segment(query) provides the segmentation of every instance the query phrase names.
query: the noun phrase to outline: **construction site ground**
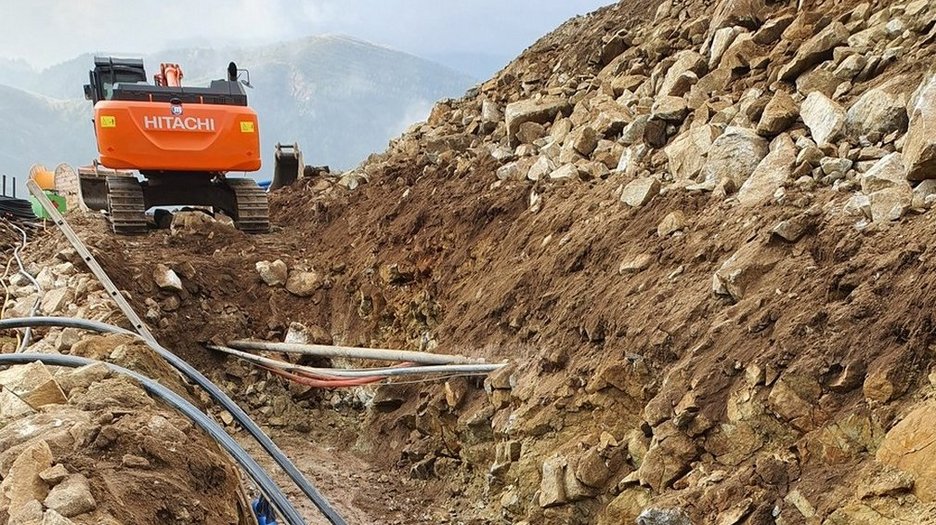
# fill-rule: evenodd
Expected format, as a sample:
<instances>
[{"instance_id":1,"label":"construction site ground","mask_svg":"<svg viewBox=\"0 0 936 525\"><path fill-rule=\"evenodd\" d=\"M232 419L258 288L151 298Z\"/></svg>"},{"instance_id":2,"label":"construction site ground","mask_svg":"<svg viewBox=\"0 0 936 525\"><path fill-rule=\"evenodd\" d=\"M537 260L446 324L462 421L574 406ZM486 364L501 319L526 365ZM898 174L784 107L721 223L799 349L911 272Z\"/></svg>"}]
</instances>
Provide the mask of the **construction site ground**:
<instances>
[{"instance_id":1,"label":"construction site ground","mask_svg":"<svg viewBox=\"0 0 936 525\"><path fill-rule=\"evenodd\" d=\"M73 211L67 218L163 344L203 371L256 418L352 523L736 525L912 525L936 523L936 373L936 261L933 257L936 195L936 81L930 72L936 37L936 2L695 0L687 2L622 2L567 22L463 98L438 102L429 116L350 172L308 178L270 194L272 232L250 236L196 211L176 215L172 228L134 237L114 236L101 216ZM487 377L450 377L335 390L298 386L204 347L243 338L418 350L474 356L509 365ZM31 238L24 255L45 281L82 271L61 264L74 258L60 233L49 227ZM122 320L105 307L93 285L42 297L48 311ZM89 346L61 344L63 335L45 331L43 350L84 351ZM245 436L203 396L192 395L255 453ZM28 287L20 286L5 315L23 314L31 302ZM347 360L306 360L313 365L349 366ZM311 523L317 513L292 492ZM282 280L267 270L281 260ZM214 513L235 514L219 500Z\"/></svg>"}]
</instances>

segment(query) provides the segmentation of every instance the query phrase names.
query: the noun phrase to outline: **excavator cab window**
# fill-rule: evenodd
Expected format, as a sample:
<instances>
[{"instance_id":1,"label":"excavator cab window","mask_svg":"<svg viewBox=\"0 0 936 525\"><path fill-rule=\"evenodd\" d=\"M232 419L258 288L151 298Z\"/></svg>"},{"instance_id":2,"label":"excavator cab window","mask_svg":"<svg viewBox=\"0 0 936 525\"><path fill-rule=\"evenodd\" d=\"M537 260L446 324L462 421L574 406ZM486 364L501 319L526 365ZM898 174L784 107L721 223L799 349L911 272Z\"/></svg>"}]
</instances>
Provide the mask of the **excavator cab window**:
<instances>
[{"instance_id":1,"label":"excavator cab window","mask_svg":"<svg viewBox=\"0 0 936 525\"><path fill-rule=\"evenodd\" d=\"M95 103L101 100L112 100L115 85L119 83L146 83L146 76L142 60L136 59L121 59L110 57L95 57L95 69L89 72L90 83L84 86L85 97Z\"/></svg>"}]
</instances>

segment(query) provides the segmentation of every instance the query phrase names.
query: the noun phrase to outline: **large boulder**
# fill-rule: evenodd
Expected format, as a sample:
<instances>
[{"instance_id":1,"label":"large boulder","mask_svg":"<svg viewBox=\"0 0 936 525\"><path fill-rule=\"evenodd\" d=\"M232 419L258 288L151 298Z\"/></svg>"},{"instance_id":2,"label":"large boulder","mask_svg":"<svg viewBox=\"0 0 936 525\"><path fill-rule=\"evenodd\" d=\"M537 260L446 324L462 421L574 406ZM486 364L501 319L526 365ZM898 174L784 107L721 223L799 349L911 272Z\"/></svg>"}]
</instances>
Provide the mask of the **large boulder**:
<instances>
[{"instance_id":1,"label":"large boulder","mask_svg":"<svg viewBox=\"0 0 936 525\"><path fill-rule=\"evenodd\" d=\"M791 138L787 134L783 134L774 139L770 146L770 152L763 158L749 178L743 183L739 189L737 197L739 202L742 206L753 206L761 203L772 197L774 193L785 181L791 177L797 154L797 149Z\"/></svg>"},{"instance_id":2,"label":"large boulder","mask_svg":"<svg viewBox=\"0 0 936 525\"><path fill-rule=\"evenodd\" d=\"M750 129L739 127L730 127L714 141L702 170L702 175L705 181L719 183L730 178L735 188L740 187L748 178L769 151L769 142Z\"/></svg>"},{"instance_id":3,"label":"large boulder","mask_svg":"<svg viewBox=\"0 0 936 525\"><path fill-rule=\"evenodd\" d=\"M681 52L676 55L676 59L672 66L668 69L658 90L659 95L667 96L673 94L673 91L683 74L690 71L700 77L707 72L707 64L705 58L700 54L691 50L687 50Z\"/></svg>"},{"instance_id":4,"label":"large boulder","mask_svg":"<svg viewBox=\"0 0 936 525\"><path fill-rule=\"evenodd\" d=\"M505 115L508 137L512 145L516 145L516 134L521 124L528 122L535 122L543 124L550 122L560 113L567 114L571 109L570 103L565 98L552 96L539 99L530 99L514 102L507 105Z\"/></svg>"},{"instance_id":5,"label":"large boulder","mask_svg":"<svg viewBox=\"0 0 936 525\"><path fill-rule=\"evenodd\" d=\"M804 72L822 61L831 57L833 49L846 43L850 35L848 30L840 21L834 21L817 34L802 44L793 59L779 71L779 79L783 81L791 81Z\"/></svg>"},{"instance_id":6,"label":"large boulder","mask_svg":"<svg viewBox=\"0 0 936 525\"><path fill-rule=\"evenodd\" d=\"M629 183L623 188L620 200L624 203L632 207L640 207L650 202L660 191L660 184L659 180L653 177L647 177L634 180Z\"/></svg>"},{"instance_id":7,"label":"large boulder","mask_svg":"<svg viewBox=\"0 0 936 525\"><path fill-rule=\"evenodd\" d=\"M888 431L876 453L876 459L883 463L897 468L912 475L915 480L913 491L917 498L926 503L936 501L936 401L930 400L914 410Z\"/></svg>"},{"instance_id":8,"label":"large boulder","mask_svg":"<svg viewBox=\"0 0 936 525\"><path fill-rule=\"evenodd\" d=\"M695 127L680 135L665 147L664 151L667 157L670 172L676 180L685 181L693 179L698 175L705 163L706 155L719 134L718 128L709 124Z\"/></svg>"},{"instance_id":9,"label":"large boulder","mask_svg":"<svg viewBox=\"0 0 936 525\"><path fill-rule=\"evenodd\" d=\"M847 134L851 137L856 139L861 136L876 133L885 135L894 131L904 131L908 123L906 108L907 101L904 93L893 93L881 88L867 90L849 109L846 114L845 126Z\"/></svg>"},{"instance_id":10,"label":"large boulder","mask_svg":"<svg viewBox=\"0 0 936 525\"><path fill-rule=\"evenodd\" d=\"M909 114L909 125L905 140L903 151L903 158L907 171L907 179L914 181L936 178L936 75L932 75L925 79L918 89L908 110Z\"/></svg>"},{"instance_id":11,"label":"large boulder","mask_svg":"<svg viewBox=\"0 0 936 525\"><path fill-rule=\"evenodd\" d=\"M810 93L802 104L800 112L803 121L809 129L816 143L821 144L834 141L843 133L845 124L845 111L839 104L820 92L815 91Z\"/></svg>"},{"instance_id":12,"label":"large boulder","mask_svg":"<svg viewBox=\"0 0 936 525\"><path fill-rule=\"evenodd\" d=\"M757 133L761 135L770 136L776 135L782 132L795 122L799 114L799 109L796 103L790 95L783 91L777 91L764 108L763 112L757 126Z\"/></svg>"},{"instance_id":13,"label":"large boulder","mask_svg":"<svg viewBox=\"0 0 936 525\"><path fill-rule=\"evenodd\" d=\"M861 188L864 193L869 194L895 185L906 184L905 172L902 158L900 153L894 152L884 157L875 163L861 178Z\"/></svg>"}]
</instances>

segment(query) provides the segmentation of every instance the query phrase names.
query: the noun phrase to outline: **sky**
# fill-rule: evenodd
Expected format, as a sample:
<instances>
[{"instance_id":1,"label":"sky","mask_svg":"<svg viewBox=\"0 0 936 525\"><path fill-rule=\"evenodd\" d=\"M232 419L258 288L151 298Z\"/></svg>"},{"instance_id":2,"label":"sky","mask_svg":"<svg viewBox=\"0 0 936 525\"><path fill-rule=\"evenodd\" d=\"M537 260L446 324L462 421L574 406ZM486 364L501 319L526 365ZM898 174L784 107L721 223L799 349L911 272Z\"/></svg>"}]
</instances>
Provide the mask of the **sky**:
<instances>
[{"instance_id":1,"label":"sky","mask_svg":"<svg viewBox=\"0 0 936 525\"><path fill-rule=\"evenodd\" d=\"M569 18L615 2L608 0L303 0L0 0L0 58L23 59L39 69L65 61L84 52L150 53L178 47L209 47L262 44L327 33L341 33L441 62L484 79L536 40Z\"/></svg>"}]
</instances>

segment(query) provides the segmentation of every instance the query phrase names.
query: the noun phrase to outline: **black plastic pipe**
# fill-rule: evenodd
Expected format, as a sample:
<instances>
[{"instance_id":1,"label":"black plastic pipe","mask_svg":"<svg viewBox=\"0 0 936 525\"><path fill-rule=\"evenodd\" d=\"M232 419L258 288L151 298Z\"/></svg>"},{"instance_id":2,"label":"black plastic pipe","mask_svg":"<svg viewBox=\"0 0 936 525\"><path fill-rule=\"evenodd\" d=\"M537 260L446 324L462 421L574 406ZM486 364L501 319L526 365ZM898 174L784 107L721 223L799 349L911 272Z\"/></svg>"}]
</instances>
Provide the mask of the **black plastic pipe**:
<instances>
[{"instance_id":1,"label":"black plastic pipe","mask_svg":"<svg viewBox=\"0 0 936 525\"><path fill-rule=\"evenodd\" d=\"M113 364L81 357L56 354L19 353L0 355L0 364L23 364L38 361L51 366L79 367L99 363L106 365L113 372L130 377L140 383L149 394L163 401L173 408L183 413L221 445L247 473L258 486L266 498L271 502L290 525L304 525L305 521L262 467L222 428L209 417L189 402L168 388L151 379L136 372Z\"/></svg>"}]
</instances>

